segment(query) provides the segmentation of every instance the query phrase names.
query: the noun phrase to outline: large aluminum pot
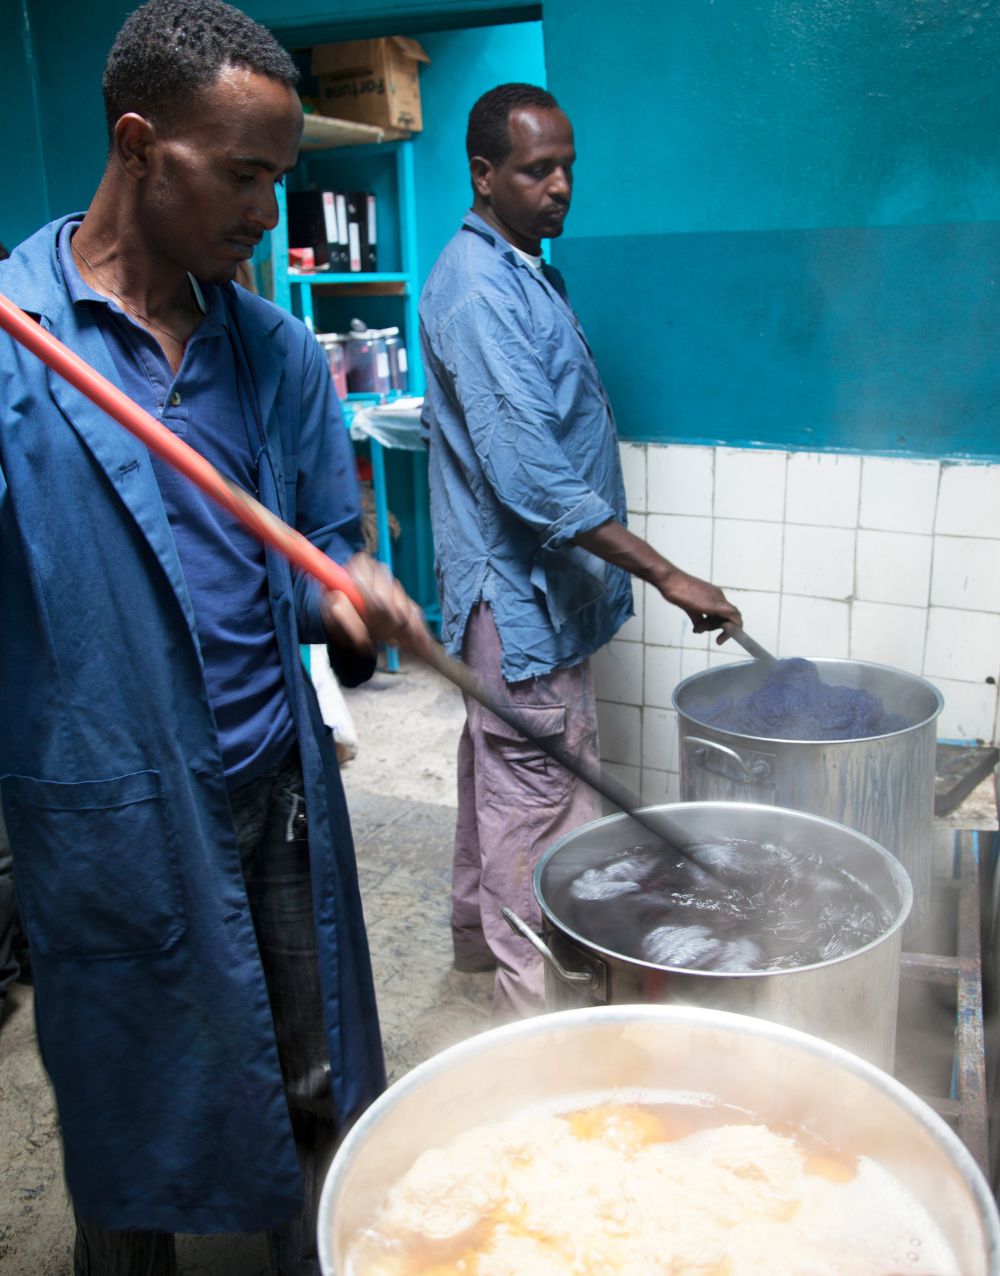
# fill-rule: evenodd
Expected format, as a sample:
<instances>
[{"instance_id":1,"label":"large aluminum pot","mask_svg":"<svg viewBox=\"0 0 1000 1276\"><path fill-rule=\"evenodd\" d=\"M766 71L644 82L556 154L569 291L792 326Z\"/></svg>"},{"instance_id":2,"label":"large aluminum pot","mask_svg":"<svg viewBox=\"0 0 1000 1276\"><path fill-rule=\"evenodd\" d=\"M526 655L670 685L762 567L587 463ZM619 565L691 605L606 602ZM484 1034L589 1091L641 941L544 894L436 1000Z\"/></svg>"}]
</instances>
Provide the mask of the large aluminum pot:
<instances>
[{"instance_id":1,"label":"large aluminum pot","mask_svg":"<svg viewBox=\"0 0 1000 1276\"><path fill-rule=\"evenodd\" d=\"M643 815L655 822L658 811L693 842L741 839L819 855L825 862L841 865L872 890L894 920L887 930L873 941L851 953L826 962L775 971L736 973L687 969L658 965L608 950L572 928L565 918L570 883L615 850L652 841L648 831L624 814L607 817L585 825L559 840L545 853L534 873L534 891L542 912L542 939L506 909L505 915L514 928L537 947L545 959L546 1005L550 1010L605 1003L661 1002L702 1006L759 1016L816 1034L853 1051L888 1071L893 1068L899 984L902 929L912 903L911 885L899 862L865 835L823 818L780 808L739 803L681 803L643 809ZM614 899L591 907L615 909Z\"/></svg>"},{"instance_id":2,"label":"large aluminum pot","mask_svg":"<svg viewBox=\"0 0 1000 1276\"><path fill-rule=\"evenodd\" d=\"M663 1097L706 1096L755 1112L764 1122L801 1126L849 1153L870 1156L908 1188L942 1230L964 1276L1000 1276L1000 1217L985 1180L961 1141L929 1107L891 1077L854 1056L816 1038L759 1019L685 1007L621 1006L586 1009L541 1016L482 1033L430 1059L396 1082L370 1107L341 1145L325 1181L317 1219L322 1276L348 1276L344 1258L352 1237L370 1218L383 1195L425 1149L442 1146L475 1125L507 1118L539 1103L587 1104L615 1090L648 1090Z\"/></svg>"},{"instance_id":3,"label":"large aluminum pot","mask_svg":"<svg viewBox=\"0 0 1000 1276\"><path fill-rule=\"evenodd\" d=\"M887 710L902 716L913 725L883 736L839 741L784 740L750 736L706 725L698 718L698 708L727 696L739 699L757 688L766 676L758 661L729 664L695 674L678 684L672 696L678 719L681 799L687 801L733 800L772 804L821 815L862 832L896 856L908 871L914 890L914 907L903 939L914 937L926 922L931 887L936 721L944 705L940 692L927 681L891 667L850 660L814 659L823 681L866 690L881 698Z\"/></svg>"}]
</instances>

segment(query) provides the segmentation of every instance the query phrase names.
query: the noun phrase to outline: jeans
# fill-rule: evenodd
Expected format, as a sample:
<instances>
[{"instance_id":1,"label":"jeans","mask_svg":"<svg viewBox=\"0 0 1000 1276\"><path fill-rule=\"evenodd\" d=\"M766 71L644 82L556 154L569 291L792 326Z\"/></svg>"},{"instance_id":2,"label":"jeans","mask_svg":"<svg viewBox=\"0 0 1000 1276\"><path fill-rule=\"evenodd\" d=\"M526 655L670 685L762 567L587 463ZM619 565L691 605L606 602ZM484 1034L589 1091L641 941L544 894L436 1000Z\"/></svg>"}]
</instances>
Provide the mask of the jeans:
<instances>
[{"instance_id":1,"label":"jeans","mask_svg":"<svg viewBox=\"0 0 1000 1276\"><path fill-rule=\"evenodd\" d=\"M303 1211L267 1236L271 1266L274 1276L320 1276L315 1228L319 1197L336 1139L314 927L302 776L297 751L278 766L230 796L247 891L265 975L305 1195ZM111 1231L96 1227L78 1216L73 1276L177 1276L173 1235L142 1231Z\"/></svg>"},{"instance_id":2,"label":"jeans","mask_svg":"<svg viewBox=\"0 0 1000 1276\"><path fill-rule=\"evenodd\" d=\"M0 1015L9 986L18 975L19 965L14 952L14 943L17 930L17 916L12 869L12 859L3 826L2 818L0 818Z\"/></svg>"}]
</instances>

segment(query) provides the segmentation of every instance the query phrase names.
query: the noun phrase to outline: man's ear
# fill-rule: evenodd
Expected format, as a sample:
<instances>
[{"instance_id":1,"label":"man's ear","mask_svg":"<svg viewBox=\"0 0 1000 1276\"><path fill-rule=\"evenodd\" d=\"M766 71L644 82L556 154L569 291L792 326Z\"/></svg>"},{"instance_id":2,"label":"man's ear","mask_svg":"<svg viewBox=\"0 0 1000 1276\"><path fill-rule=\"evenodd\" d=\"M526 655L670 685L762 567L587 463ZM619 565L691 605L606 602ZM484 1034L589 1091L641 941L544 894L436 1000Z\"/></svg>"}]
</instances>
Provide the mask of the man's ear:
<instances>
[{"instance_id":1,"label":"man's ear","mask_svg":"<svg viewBox=\"0 0 1000 1276\"><path fill-rule=\"evenodd\" d=\"M113 150L120 164L131 177L138 178L146 176L149 170L150 150L156 139L155 127L142 116L134 113L127 113L120 117L115 126Z\"/></svg>"},{"instance_id":2,"label":"man's ear","mask_svg":"<svg viewBox=\"0 0 1000 1276\"><path fill-rule=\"evenodd\" d=\"M480 156L474 156L470 158L470 174L474 191L481 198L488 199L490 194L494 167L489 161Z\"/></svg>"}]
</instances>

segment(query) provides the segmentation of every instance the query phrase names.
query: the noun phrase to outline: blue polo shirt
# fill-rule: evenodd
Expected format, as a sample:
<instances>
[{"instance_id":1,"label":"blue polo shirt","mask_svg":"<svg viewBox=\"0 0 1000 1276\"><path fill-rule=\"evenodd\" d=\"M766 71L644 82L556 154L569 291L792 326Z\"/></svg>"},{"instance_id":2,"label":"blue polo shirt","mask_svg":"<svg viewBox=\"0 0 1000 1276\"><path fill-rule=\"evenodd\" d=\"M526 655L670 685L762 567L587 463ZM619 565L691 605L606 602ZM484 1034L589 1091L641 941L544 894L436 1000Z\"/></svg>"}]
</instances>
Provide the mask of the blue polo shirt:
<instances>
[{"instance_id":1,"label":"blue polo shirt","mask_svg":"<svg viewBox=\"0 0 1000 1276\"><path fill-rule=\"evenodd\" d=\"M174 537L196 621L209 699L214 711L229 788L247 784L284 758L295 740L270 605L263 547L236 519L167 464L152 455L151 460ZM241 487L257 494L259 464L266 445L248 372L242 368L238 334L232 332L220 288L192 283L192 301L205 315L189 341L176 377L156 340L113 302L90 288L79 273L69 241L80 222L70 221L58 240L60 263L72 303L91 307L117 370L120 389Z\"/></svg>"}]
</instances>

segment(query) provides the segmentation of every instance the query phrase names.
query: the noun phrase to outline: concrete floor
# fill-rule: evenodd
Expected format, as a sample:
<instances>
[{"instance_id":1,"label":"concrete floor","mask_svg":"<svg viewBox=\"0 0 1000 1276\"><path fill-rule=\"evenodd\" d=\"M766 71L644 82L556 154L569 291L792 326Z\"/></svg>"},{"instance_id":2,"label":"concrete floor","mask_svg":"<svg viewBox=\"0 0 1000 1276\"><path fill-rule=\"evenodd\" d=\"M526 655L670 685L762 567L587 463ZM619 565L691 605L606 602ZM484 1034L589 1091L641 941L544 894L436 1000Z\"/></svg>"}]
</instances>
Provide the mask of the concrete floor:
<instances>
[{"instance_id":1,"label":"concrete floor","mask_svg":"<svg viewBox=\"0 0 1000 1276\"><path fill-rule=\"evenodd\" d=\"M463 714L460 693L427 669L405 663L400 675L378 674L367 687L346 693L359 735L359 753L343 771L352 815L390 1078L395 1078L442 1048L489 1026L492 975L460 975L452 970L448 918L450 855L455 809L454 760ZM50 1093L35 1050L30 988L16 986L0 1032L0 1276L69 1276L72 1226L62 1180L58 1130ZM268 1276L262 1236L181 1237L177 1249L181 1276ZM996 828L997 818L992 779L979 787L944 823L953 827Z\"/></svg>"},{"instance_id":2,"label":"concrete floor","mask_svg":"<svg viewBox=\"0 0 1000 1276\"><path fill-rule=\"evenodd\" d=\"M489 1025L493 975L458 974L451 969L449 914L450 863L455 811L454 759L464 713L459 693L423 667L406 665L399 675L378 674L365 688L346 693L359 737L359 754L343 768L355 837L390 1079L395 1079L423 1059ZM62 1177L58 1129L50 1091L35 1049L31 989L16 984L0 1032L0 1276L70 1276L73 1227ZM181 1276L268 1276L263 1236L179 1237L178 1262Z\"/></svg>"}]
</instances>

